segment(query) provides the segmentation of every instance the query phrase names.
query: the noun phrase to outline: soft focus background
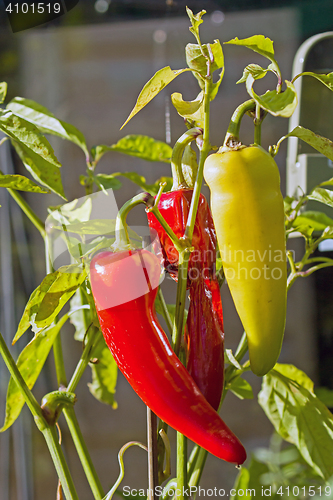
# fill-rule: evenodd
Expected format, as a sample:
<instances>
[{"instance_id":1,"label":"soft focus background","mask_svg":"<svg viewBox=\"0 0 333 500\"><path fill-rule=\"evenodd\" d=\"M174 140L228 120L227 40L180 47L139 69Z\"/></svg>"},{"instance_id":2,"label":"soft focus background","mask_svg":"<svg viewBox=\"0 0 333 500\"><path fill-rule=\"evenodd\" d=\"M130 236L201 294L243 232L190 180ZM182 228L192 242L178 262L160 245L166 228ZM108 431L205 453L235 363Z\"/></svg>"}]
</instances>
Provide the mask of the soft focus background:
<instances>
[{"instance_id":1,"label":"soft focus background","mask_svg":"<svg viewBox=\"0 0 333 500\"><path fill-rule=\"evenodd\" d=\"M158 69L169 65L173 70L185 67L184 45L194 41L185 12L186 3L195 13L204 8L207 12L200 30L203 43L218 39L222 42L235 37L242 38L261 33L273 40L276 56L285 79L291 79L293 58L299 45L311 35L333 29L333 5L331 1L196 0L187 2L168 0L81 0L76 7L57 21L40 27L12 34L2 6L0 13L0 79L9 82L8 100L18 95L35 100L48 108L59 118L73 124L84 133L89 147L98 144L112 144L127 134L145 134L165 142L170 127L172 145L185 130L183 122L171 105L170 94L175 91L181 92L186 100L193 100L198 92L197 82L189 72L180 76L164 90L121 131L119 130L131 110L142 87ZM332 282L325 270L325 279L322 274L296 283L290 293L285 341L280 361L294 364L308 374L317 384L333 388L330 357L333 349ZM22 215L5 191L0 190L0 254L1 258L0 325L9 345L28 297L45 275L43 245L38 233ZM117 386L117 410L97 402L86 388L91 376L88 369L78 387L76 408L82 430L105 489L109 488L118 476L117 452L129 440L146 441L146 408L120 374ZM45 443L25 407L20 418L9 431L0 435L0 500L47 500L55 497L57 480ZM240 47L224 46L226 72L219 93L212 106L211 143L221 145L232 111L248 97L244 85L235 85L246 65L253 62L262 64L262 57ZM251 374L247 376L255 391L254 400L240 401L232 394L227 395L221 414L249 451L268 443L273 429L256 400L261 380ZM72 144L51 137L50 141L62 166L62 177L68 201L85 195L78 179L86 171L83 152ZM98 166L98 172L136 171L152 183L163 175L170 175L169 165L152 163L111 152L105 155ZM147 459L144 451L132 448L125 457L126 474L123 484L135 488L147 488ZM233 466L209 456L201 485L205 487L231 487L237 474ZM64 421L60 418L65 449L80 499L89 500L92 496L78 461ZM225 318L226 347L234 350L243 332L236 314L226 284L222 289ZM263 147L273 144L288 131L288 120L268 116L264 122ZM81 343L73 341L73 331L70 325L63 333L65 358L69 375L80 357ZM55 388L55 375L51 358L34 390L37 399ZM62 203L55 195L28 195L29 201L43 221L47 215L47 206ZM137 192L137 187L124 179L122 189L114 192L119 207ZM8 377L6 369L0 360L0 426L4 417L4 403ZM276 159L280 168L282 189L285 194L287 144L284 143ZM175 284L166 279L162 285L168 302L174 300ZM244 143L252 142L252 127L245 131L250 119L245 117L241 137ZM129 221L146 225L145 211L137 209ZM0 151L1 170L10 173L11 164L5 153ZM297 252L302 250L302 242L295 238L289 246ZM314 113L319 110L316 103L306 120L317 124ZM324 64L333 71L332 50ZM23 174L24 168L16 161L14 170ZM333 137L332 129L315 131ZM314 57L312 64L320 62Z\"/></svg>"}]
</instances>

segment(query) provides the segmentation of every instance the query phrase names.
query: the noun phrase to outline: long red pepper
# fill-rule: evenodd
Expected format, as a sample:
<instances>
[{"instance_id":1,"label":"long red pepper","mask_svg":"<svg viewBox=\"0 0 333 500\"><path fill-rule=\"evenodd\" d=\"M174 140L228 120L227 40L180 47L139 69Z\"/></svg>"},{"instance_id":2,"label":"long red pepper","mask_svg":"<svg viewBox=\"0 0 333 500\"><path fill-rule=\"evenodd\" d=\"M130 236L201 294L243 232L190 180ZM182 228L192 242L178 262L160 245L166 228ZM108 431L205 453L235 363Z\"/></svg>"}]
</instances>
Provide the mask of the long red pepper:
<instances>
[{"instance_id":1,"label":"long red pepper","mask_svg":"<svg viewBox=\"0 0 333 500\"><path fill-rule=\"evenodd\" d=\"M168 340L158 321L154 307L160 273L160 261L155 255L144 250L130 250L114 253L107 251L97 255L91 260L90 275L92 290L103 335L120 369L138 395L162 420L217 457L239 465L245 461L246 453L243 446L204 397L187 371L172 350Z\"/></svg>"},{"instance_id":2,"label":"long red pepper","mask_svg":"<svg viewBox=\"0 0 333 500\"><path fill-rule=\"evenodd\" d=\"M186 368L211 406L217 410L219 407L223 390L224 380L224 335L222 305L218 281L214 277L208 278L202 278L200 275L197 280L193 281L190 288L190 303L185 331L185 340L187 347L187 359Z\"/></svg>"},{"instance_id":3,"label":"long red pepper","mask_svg":"<svg viewBox=\"0 0 333 500\"><path fill-rule=\"evenodd\" d=\"M216 259L216 250L217 242L214 225L209 206L204 196L201 193L194 228L192 241L193 251L190 258L187 284L190 290L190 306L185 331L185 338L187 346L187 369L210 404L217 410L222 396L224 381L224 338L222 305L219 287L214 275L214 266ZM158 204L159 211L179 239L184 236L193 190L184 188L162 194ZM178 262L178 253L169 237L151 211L148 215L148 222L151 229L157 232L162 248L165 268L173 278L177 280Z\"/></svg>"}]
</instances>

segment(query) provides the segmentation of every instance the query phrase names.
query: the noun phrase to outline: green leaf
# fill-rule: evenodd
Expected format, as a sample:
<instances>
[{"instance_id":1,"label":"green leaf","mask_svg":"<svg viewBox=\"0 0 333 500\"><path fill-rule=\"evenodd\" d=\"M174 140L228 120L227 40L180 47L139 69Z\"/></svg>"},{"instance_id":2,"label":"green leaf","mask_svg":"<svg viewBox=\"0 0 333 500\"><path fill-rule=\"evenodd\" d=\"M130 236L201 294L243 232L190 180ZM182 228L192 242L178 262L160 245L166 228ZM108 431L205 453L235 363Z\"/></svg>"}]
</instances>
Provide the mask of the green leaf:
<instances>
[{"instance_id":1,"label":"green leaf","mask_svg":"<svg viewBox=\"0 0 333 500\"><path fill-rule=\"evenodd\" d=\"M232 500L239 500L243 498L250 499L252 498L251 492L249 488L250 476L249 470L244 467L242 467L236 478L233 488L235 490L235 494L231 495L230 498Z\"/></svg>"},{"instance_id":2,"label":"green leaf","mask_svg":"<svg viewBox=\"0 0 333 500\"><path fill-rule=\"evenodd\" d=\"M13 341L14 344L25 332L31 325L36 334L40 329L50 325L63 306L70 298L85 278L86 273L76 265L62 266L60 269L47 275L39 286L32 293L26 306Z\"/></svg>"},{"instance_id":3,"label":"green leaf","mask_svg":"<svg viewBox=\"0 0 333 500\"><path fill-rule=\"evenodd\" d=\"M114 398L116 390L117 374L118 372L117 365L103 338L102 338L93 354L98 360L98 363L90 364L92 372L92 382L88 384L89 390L96 399L103 403L111 405L113 409L116 409L118 405Z\"/></svg>"},{"instance_id":4,"label":"green leaf","mask_svg":"<svg viewBox=\"0 0 333 500\"><path fill-rule=\"evenodd\" d=\"M11 142L25 167L34 179L64 199L66 199L62 184L60 172L59 168L41 156L35 153L24 145L14 141Z\"/></svg>"},{"instance_id":5,"label":"green leaf","mask_svg":"<svg viewBox=\"0 0 333 500\"><path fill-rule=\"evenodd\" d=\"M206 12L205 10L200 11L198 14L194 15L192 11L192 10L187 7L186 6L186 11L192 25L189 29L192 34L197 38L198 41L199 37L199 27L202 22L203 22L202 17Z\"/></svg>"},{"instance_id":6,"label":"green leaf","mask_svg":"<svg viewBox=\"0 0 333 500\"><path fill-rule=\"evenodd\" d=\"M304 75L312 76L318 80L331 90L333 90L333 72L326 74L320 74L312 72L304 72L299 75L299 76Z\"/></svg>"},{"instance_id":7,"label":"green leaf","mask_svg":"<svg viewBox=\"0 0 333 500\"><path fill-rule=\"evenodd\" d=\"M171 178L167 177L162 177L153 184L147 184L144 176L142 176L135 172L118 172L111 175L116 176L120 176L124 177L128 179L135 184L139 186L142 190L147 192L152 195L156 195L159 189L159 185L162 181L168 183L164 190L167 191L171 189L172 183Z\"/></svg>"},{"instance_id":8,"label":"green leaf","mask_svg":"<svg viewBox=\"0 0 333 500\"><path fill-rule=\"evenodd\" d=\"M0 85L0 104L4 102L7 92L7 83L5 82L1 82Z\"/></svg>"},{"instance_id":9,"label":"green leaf","mask_svg":"<svg viewBox=\"0 0 333 500\"><path fill-rule=\"evenodd\" d=\"M240 377L235 378L237 379L232 380L228 387L228 389L232 392L240 399L253 399L253 391L251 385L247 381Z\"/></svg>"},{"instance_id":10,"label":"green leaf","mask_svg":"<svg viewBox=\"0 0 333 500\"><path fill-rule=\"evenodd\" d=\"M92 154L96 164L106 152L113 151L137 157L149 161L157 161L169 163L171 158L172 149L169 145L162 141L158 141L148 136L142 135L127 135L119 140L117 143L110 146L103 145L95 146L92 150Z\"/></svg>"},{"instance_id":11,"label":"green leaf","mask_svg":"<svg viewBox=\"0 0 333 500\"><path fill-rule=\"evenodd\" d=\"M307 225L311 227L316 231L322 231L328 226L333 226L333 220L323 212L315 211L304 211L296 218L293 224L295 227L303 225Z\"/></svg>"},{"instance_id":12,"label":"green leaf","mask_svg":"<svg viewBox=\"0 0 333 500\"><path fill-rule=\"evenodd\" d=\"M229 363L235 367L236 369L241 370L242 368L241 366L234 356L231 349L225 349L225 353L224 358L225 358L225 362Z\"/></svg>"},{"instance_id":13,"label":"green leaf","mask_svg":"<svg viewBox=\"0 0 333 500\"><path fill-rule=\"evenodd\" d=\"M333 416L322 402L309 390L274 369L263 378L262 388L258 397L259 403L278 433L287 441L295 445L306 462L322 477L326 480L332 476L333 472Z\"/></svg>"},{"instance_id":14,"label":"green leaf","mask_svg":"<svg viewBox=\"0 0 333 500\"><path fill-rule=\"evenodd\" d=\"M5 175L0 173L0 187L10 188L11 189L30 192L43 193L48 193L48 190L39 186L27 177L21 175L11 174Z\"/></svg>"},{"instance_id":15,"label":"green leaf","mask_svg":"<svg viewBox=\"0 0 333 500\"><path fill-rule=\"evenodd\" d=\"M119 180L115 178L113 174L98 174L93 176L94 182L102 189L106 189L104 190L110 189L117 190L121 188L122 184Z\"/></svg>"},{"instance_id":16,"label":"green leaf","mask_svg":"<svg viewBox=\"0 0 333 500\"><path fill-rule=\"evenodd\" d=\"M246 82L247 90L250 95L260 106L262 108L274 116L289 117L292 115L298 103L296 90L293 84L287 80L285 81L287 89L279 93L276 90L268 91L264 94L260 96L255 93L253 89L253 85L256 79L250 74L248 74Z\"/></svg>"},{"instance_id":17,"label":"green leaf","mask_svg":"<svg viewBox=\"0 0 333 500\"><path fill-rule=\"evenodd\" d=\"M246 67L243 72L242 78L240 79L236 82L237 84L241 83L246 82L248 76L251 75L255 80L263 78L267 73L268 69L264 69L260 66L256 64L251 64L247 66Z\"/></svg>"},{"instance_id":18,"label":"green leaf","mask_svg":"<svg viewBox=\"0 0 333 500\"><path fill-rule=\"evenodd\" d=\"M301 386L313 393L314 387L314 383L306 374L306 373L291 364L282 364L276 363L273 370L277 371L286 377L296 382Z\"/></svg>"},{"instance_id":19,"label":"green leaf","mask_svg":"<svg viewBox=\"0 0 333 500\"><path fill-rule=\"evenodd\" d=\"M309 195L307 195L308 199L320 202L328 206L333 207L333 191L327 189L321 188L314 188Z\"/></svg>"},{"instance_id":20,"label":"green leaf","mask_svg":"<svg viewBox=\"0 0 333 500\"><path fill-rule=\"evenodd\" d=\"M204 94L202 90L198 95L196 99L192 101L184 101L181 93L172 93L171 98L172 103L180 116L184 118L194 120L197 126L203 126L204 114L203 104L204 100Z\"/></svg>"},{"instance_id":21,"label":"green leaf","mask_svg":"<svg viewBox=\"0 0 333 500\"><path fill-rule=\"evenodd\" d=\"M329 408L333 408L333 390L329 389L325 387L319 387L314 389L316 390L314 391L316 395L320 400L323 403Z\"/></svg>"},{"instance_id":22,"label":"green leaf","mask_svg":"<svg viewBox=\"0 0 333 500\"><path fill-rule=\"evenodd\" d=\"M169 66L159 70L155 74L145 85L139 95L136 103L130 114L122 126L121 129L144 107L162 90L172 81L180 74L184 72L189 70L188 68L177 70L172 70Z\"/></svg>"},{"instance_id":23,"label":"green leaf","mask_svg":"<svg viewBox=\"0 0 333 500\"><path fill-rule=\"evenodd\" d=\"M200 88L204 91L205 83L204 77L207 75L207 58L211 58L210 51L213 57L210 69L210 74L219 69L222 69L218 82L213 85L213 90L210 99L214 99L224 74L224 58L221 43L216 39L213 44L209 44L210 52L208 50L208 46L205 44L200 47L198 44L187 44L185 50L187 64L193 72L193 74L198 81ZM206 57L202 54L206 54Z\"/></svg>"},{"instance_id":24,"label":"green leaf","mask_svg":"<svg viewBox=\"0 0 333 500\"><path fill-rule=\"evenodd\" d=\"M269 59L273 63L271 68L281 79L281 74L277 63L275 59L274 54L273 41L266 37L262 35L255 35L244 39L239 40L237 37L225 43L226 44L231 44L240 46L244 46L265 57Z\"/></svg>"},{"instance_id":25,"label":"green leaf","mask_svg":"<svg viewBox=\"0 0 333 500\"><path fill-rule=\"evenodd\" d=\"M7 108L14 112L16 115L20 116L29 122L35 125L44 133L55 135L72 142L79 146L83 151L88 159L89 157L89 153L84 136L77 128L72 125L58 119L45 107L35 102L35 101L19 97L16 97L8 103Z\"/></svg>"},{"instance_id":26,"label":"green leaf","mask_svg":"<svg viewBox=\"0 0 333 500\"><path fill-rule=\"evenodd\" d=\"M68 318L68 314L65 314L56 325L47 328L38 333L34 337L22 351L19 356L16 364L29 389L32 389L43 367L54 342L60 330ZM12 378L10 378L7 393L5 422L0 432L4 431L12 425L19 415L24 404L24 399L20 390Z\"/></svg>"},{"instance_id":27,"label":"green leaf","mask_svg":"<svg viewBox=\"0 0 333 500\"><path fill-rule=\"evenodd\" d=\"M26 120L16 115L9 110L2 115L0 115L0 129L9 137L19 144L26 147L26 148L47 161L49 163L59 168L61 165L55 156L52 146L49 143L38 128Z\"/></svg>"},{"instance_id":28,"label":"green leaf","mask_svg":"<svg viewBox=\"0 0 333 500\"><path fill-rule=\"evenodd\" d=\"M291 136L300 138L302 140L324 155L325 156L333 161L333 142L326 138L316 134L310 130L300 126L296 126L291 132L287 134L284 138L290 137Z\"/></svg>"}]
</instances>

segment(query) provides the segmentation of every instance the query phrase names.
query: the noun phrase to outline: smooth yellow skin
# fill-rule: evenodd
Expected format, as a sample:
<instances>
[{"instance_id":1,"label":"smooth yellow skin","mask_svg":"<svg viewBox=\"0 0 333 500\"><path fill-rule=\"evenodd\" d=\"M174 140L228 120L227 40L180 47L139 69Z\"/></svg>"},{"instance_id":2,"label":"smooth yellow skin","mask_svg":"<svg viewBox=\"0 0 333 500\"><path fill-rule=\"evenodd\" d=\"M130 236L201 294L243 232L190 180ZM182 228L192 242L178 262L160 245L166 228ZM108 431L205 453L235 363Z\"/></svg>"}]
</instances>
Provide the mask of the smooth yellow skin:
<instances>
[{"instance_id":1,"label":"smooth yellow skin","mask_svg":"<svg viewBox=\"0 0 333 500\"><path fill-rule=\"evenodd\" d=\"M272 157L259 146L250 146L210 155L205 162L204 177L211 191L211 207L220 251L226 277L234 303L247 335L251 368L256 375L261 376L271 370L279 357L285 326L287 283L286 252L283 198L280 189L280 180L278 168Z\"/></svg>"}]
</instances>

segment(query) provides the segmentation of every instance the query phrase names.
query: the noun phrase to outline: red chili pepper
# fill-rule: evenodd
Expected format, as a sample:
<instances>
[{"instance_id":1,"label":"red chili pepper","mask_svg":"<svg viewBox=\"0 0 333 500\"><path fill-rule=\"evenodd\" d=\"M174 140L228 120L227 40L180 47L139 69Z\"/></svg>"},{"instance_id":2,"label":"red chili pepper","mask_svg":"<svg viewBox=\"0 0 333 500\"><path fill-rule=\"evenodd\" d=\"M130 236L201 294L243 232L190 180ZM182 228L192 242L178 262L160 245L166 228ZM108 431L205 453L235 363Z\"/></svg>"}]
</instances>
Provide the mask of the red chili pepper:
<instances>
[{"instance_id":1,"label":"red chili pepper","mask_svg":"<svg viewBox=\"0 0 333 500\"><path fill-rule=\"evenodd\" d=\"M138 395L162 420L217 457L236 464L241 464L247 459L244 447L206 400L189 374L172 350L168 340L158 321L154 307L160 273L160 261L155 255L143 249L123 251L115 254L108 251L96 255L91 262L90 271L91 284L100 323L104 337L120 369Z\"/></svg>"},{"instance_id":2,"label":"red chili pepper","mask_svg":"<svg viewBox=\"0 0 333 500\"><path fill-rule=\"evenodd\" d=\"M218 281L214 278L205 279L201 278L193 282L190 288L190 303L185 331L185 341L187 345L187 362L186 366L188 371L207 400L216 411L219 406L223 390L224 378L224 337L222 305Z\"/></svg>"},{"instance_id":3,"label":"red chili pepper","mask_svg":"<svg viewBox=\"0 0 333 500\"><path fill-rule=\"evenodd\" d=\"M214 265L216 260L216 237L214 225L209 206L205 197L201 193L200 197L193 235L192 242L194 249L190 256L188 272L188 287L192 279L197 279L198 273L197 268L200 267L206 275L210 275L210 271ZM178 238L184 237L193 191L192 189L179 189L179 190L163 193L158 204L158 208L161 214ZM176 281L177 281L179 255L173 243L160 224L157 220L152 212L148 212L148 221L150 228L156 230L160 240L162 248L165 268Z\"/></svg>"}]
</instances>

